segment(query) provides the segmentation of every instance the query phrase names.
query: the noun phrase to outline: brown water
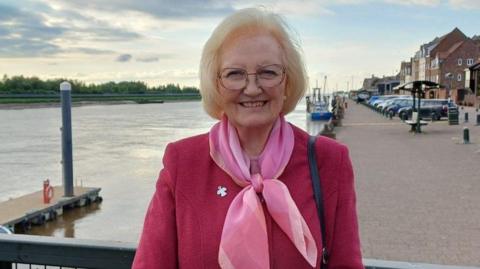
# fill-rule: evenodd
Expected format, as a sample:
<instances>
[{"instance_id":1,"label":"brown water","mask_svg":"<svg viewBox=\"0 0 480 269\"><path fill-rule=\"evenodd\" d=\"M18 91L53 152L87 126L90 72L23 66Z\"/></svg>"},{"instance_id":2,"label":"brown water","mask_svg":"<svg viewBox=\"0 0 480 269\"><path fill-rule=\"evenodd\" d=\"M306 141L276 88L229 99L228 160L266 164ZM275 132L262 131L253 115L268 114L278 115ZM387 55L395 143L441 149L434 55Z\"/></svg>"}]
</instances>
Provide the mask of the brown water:
<instances>
[{"instance_id":1,"label":"brown water","mask_svg":"<svg viewBox=\"0 0 480 269\"><path fill-rule=\"evenodd\" d=\"M153 192L158 173L162 167L161 161L164 150L168 142L208 131L215 122L203 112L200 102L184 102L180 103L150 104L141 105L133 104L73 107L72 111L74 175L75 184L102 188L101 195L104 199L100 205L94 205L69 212L54 221L32 229L29 233L60 237L137 242L141 231L144 215ZM60 108L38 108L18 110L0 110L0 201L40 190L44 179L49 178L52 184L60 186L62 181L61 152L61 112ZM305 105L300 104L297 110L288 115L287 119L301 128L306 129ZM308 125L312 132L318 131L319 125Z\"/></svg>"}]
</instances>

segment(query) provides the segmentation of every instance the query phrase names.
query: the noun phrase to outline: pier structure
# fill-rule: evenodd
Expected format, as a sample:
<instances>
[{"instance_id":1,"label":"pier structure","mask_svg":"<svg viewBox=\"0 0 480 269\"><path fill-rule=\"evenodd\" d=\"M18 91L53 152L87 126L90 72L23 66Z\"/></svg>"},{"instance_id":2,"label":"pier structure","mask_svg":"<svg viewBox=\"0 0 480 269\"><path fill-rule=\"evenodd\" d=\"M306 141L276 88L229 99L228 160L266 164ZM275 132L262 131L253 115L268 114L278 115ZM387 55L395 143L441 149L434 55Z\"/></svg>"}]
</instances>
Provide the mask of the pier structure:
<instances>
[{"instance_id":1,"label":"pier structure","mask_svg":"<svg viewBox=\"0 0 480 269\"><path fill-rule=\"evenodd\" d=\"M94 202L101 202L102 198L99 196L100 188L74 187L75 196L64 196L63 190L63 186L54 186L53 191L54 195L50 203L46 204L43 201L43 191L39 191L5 201L0 203L0 225L7 227L13 232L18 231L26 231L33 225L41 225L47 221L53 220L62 215L64 211L75 208L87 205Z\"/></svg>"},{"instance_id":2,"label":"pier structure","mask_svg":"<svg viewBox=\"0 0 480 269\"><path fill-rule=\"evenodd\" d=\"M8 228L13 232L20 230L24 231L28 230L33 225L41 225L47 221L56 219L57 216L62 215L64 210L66 210L87 205L93 202L101 202L102 198L99 196L100 188L86 187L75 187L73 183L73 155L71 115L71 84L68 82L61 82L60 87L62 108L62 127L60 128L62 135L62 177L63 186L49 186L49 180L44 181L43 190L32 193L16 198L10 199L0 203L0 225Z\"/></svg>"}]
</instances>

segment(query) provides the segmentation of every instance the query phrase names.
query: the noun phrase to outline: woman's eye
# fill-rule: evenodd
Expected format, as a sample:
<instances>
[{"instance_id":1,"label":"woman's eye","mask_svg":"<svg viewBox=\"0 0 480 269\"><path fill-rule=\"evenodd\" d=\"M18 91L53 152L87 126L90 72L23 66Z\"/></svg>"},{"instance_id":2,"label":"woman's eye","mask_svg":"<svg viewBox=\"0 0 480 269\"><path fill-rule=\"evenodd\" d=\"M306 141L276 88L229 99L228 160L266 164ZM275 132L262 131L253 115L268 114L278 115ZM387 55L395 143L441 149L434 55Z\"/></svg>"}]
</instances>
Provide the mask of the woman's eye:
<instances>
[{"instance_id":1,"label":"woman's eye","mask_svg":"<svg viewBox=\"0 0 480 269\"><path fill-rule=\"evenodd\" d=\"M245 75L245 71L241 70L231 70L227 72L226 71L225 77L228 79L236 80L240 79L244 79Z\"/></svg>"},{"instance_id":2,"label":"woman's eye","mask_svg":"<svg viewBox=\"0 0 480 269\"><path fill-rule=\"evenodd\" d=\"M279 74L276 70L264 69L260 70L257 73L259 77L265 79L269 79L277 77Z\"/></svg>"}]
</instances>

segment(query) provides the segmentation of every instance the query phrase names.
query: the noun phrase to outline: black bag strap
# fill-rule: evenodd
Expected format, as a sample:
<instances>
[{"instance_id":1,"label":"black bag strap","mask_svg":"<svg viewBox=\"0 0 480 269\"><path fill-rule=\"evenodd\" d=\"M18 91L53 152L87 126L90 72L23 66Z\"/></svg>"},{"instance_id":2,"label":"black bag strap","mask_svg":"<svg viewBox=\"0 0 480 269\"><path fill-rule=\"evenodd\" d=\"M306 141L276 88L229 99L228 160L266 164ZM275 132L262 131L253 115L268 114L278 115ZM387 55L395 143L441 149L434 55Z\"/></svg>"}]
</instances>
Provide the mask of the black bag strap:
<instances>
[{"instance_id":1,"label":"black bag strap","mask_svg":"<svg viewBox=\"0 0 480 269\"><path fill-rule=\"evenodd\" d=\"M322 247L323 245L322 254L322 258L320 268L324 268L328 262L329 254L326 247L325 217L324 213L324 209L319 175L317 166L315 146L316 136L310 136L308 143L308 157L314 196L317 208L322 238Z\"/></svg>"}]
</instances>

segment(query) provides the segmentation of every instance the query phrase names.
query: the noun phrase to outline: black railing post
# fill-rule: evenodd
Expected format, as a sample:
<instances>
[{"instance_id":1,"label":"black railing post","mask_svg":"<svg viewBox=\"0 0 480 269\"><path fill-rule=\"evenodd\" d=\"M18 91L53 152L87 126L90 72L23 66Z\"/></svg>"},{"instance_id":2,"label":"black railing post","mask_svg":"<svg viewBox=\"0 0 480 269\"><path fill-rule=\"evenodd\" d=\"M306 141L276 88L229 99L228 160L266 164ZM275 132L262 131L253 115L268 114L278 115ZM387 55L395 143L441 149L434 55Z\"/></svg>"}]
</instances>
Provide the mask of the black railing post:
<instances>
[{"instance_id":1,"label":"black railing post","mask_svg":"<svg viewBox=\"0 0 480 269\"><path fill-rule=\"evenodd\" d=\"M8 262L6 262L0 261L0 269L12 269L12 263Z\"/></svg>"}]
</instances>

